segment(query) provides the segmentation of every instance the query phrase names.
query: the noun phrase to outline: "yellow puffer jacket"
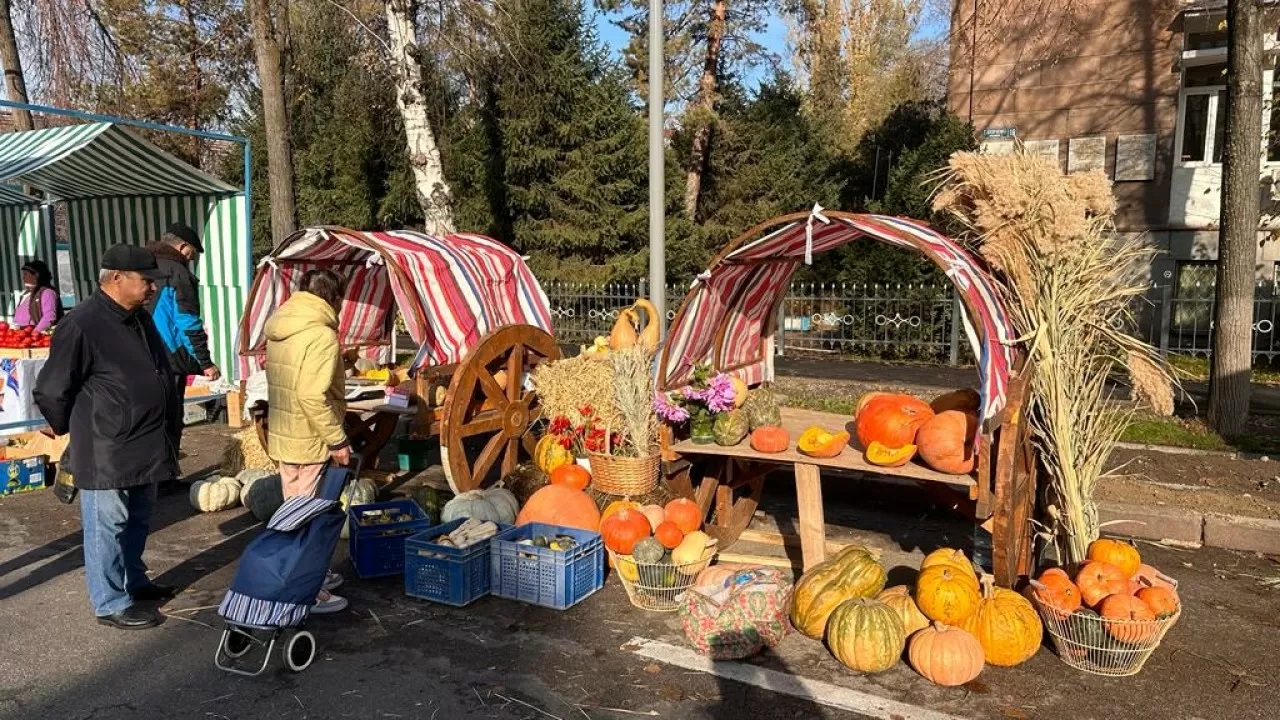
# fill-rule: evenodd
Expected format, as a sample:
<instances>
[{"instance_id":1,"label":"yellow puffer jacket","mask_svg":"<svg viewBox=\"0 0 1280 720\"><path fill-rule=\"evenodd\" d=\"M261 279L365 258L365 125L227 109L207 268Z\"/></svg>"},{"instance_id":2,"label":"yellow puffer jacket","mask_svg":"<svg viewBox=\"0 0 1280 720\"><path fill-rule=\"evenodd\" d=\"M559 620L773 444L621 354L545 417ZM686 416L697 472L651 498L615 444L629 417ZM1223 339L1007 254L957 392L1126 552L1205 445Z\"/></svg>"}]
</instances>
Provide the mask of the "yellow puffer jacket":
<instances>
[{"instance_id":1,"label":"yellow puffer jacket","mask_svg":"<svg viewBox=\"0 0 1280 720\"><path fill-rule=\"evenodd\" d=\"M293 464L312 464L325 462L331 449L338 449L347 442L343 427L345 408L345 373L337 336L337 316L333 308L318 296L305 292L296 292L269 319L266 326L266 370L269 388L268 453L273 460Z\"/></svg>"}]
</instances>

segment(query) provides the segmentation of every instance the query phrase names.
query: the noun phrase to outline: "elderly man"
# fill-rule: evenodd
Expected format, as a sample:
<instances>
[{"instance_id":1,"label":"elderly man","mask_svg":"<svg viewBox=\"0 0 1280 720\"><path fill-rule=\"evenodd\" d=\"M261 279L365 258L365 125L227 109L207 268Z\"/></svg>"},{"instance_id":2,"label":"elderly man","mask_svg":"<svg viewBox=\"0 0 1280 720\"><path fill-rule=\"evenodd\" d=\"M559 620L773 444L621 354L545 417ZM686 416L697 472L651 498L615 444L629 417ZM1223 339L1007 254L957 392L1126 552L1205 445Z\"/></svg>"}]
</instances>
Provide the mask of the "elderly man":
<instances>
[{"instance_id":1,"label":"elderly man","mask_svg":"<svg viewBox=\"0 0 1280 720\"><path fill-rule=\"evenodd\" d=\"M158 484L177 475L177 453L171 441L172 424L181 421L181 398L175 394L174 376L164 345L144 305L155 292L156 257L149 249L119 244L108 249L102 259L98 291L78 306L56 327L48 359L39 375L33 395L48 424L57 434L71 433L70 469L81 498L84 556L89 597L99 623L127 630L157 625L157 613L133 605L135 600L160 600L173 596L173 589L150 582L142 559Z\"/></svg>"}]
</instances>

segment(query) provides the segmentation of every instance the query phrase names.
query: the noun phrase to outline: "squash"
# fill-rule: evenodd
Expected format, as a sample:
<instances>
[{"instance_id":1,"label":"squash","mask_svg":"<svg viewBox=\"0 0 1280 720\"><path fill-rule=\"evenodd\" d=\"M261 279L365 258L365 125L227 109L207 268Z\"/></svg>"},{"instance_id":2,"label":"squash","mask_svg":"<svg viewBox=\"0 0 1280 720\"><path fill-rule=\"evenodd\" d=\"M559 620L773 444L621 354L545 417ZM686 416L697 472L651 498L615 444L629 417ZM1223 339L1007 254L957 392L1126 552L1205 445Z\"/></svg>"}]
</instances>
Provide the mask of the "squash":
<instances>
[{"instance_id":1,"label":"squash","mask_svg":"<svg viewBox=\"0 0 1280 720\"><path fill-rule=\"evenodd\" d=\"M503 524L512 524L520 508L519 502L514 493L506 488L502 480L485 490L485 496L503 511L504 517L509 517L511 520Z\"/></svg>"},{"instance_id":2,"label":"squash","mask_svg":"<svg viewBox=\"0 0 1280 720\"><path fill-rule=\"evenodd\" d=\"M1157 619L1164 619L1172 616L1177 613L1180 601L1175 592L1167 588L1162 587L1146 586L1137 592L1136 597L1146 605Z\"/></svg>"},{"instance_id":3,"label":"squash","mask_svg":"<svg viewBox=\"0 0 1280 720\"><path fill-rule=\"evenodd\" d=\"M933 684L950 687L962 685L975 679L981 672L985 665L983 648L979 641L966 631L939 623L921 630L911 637L907 650L909 665Z\"/></svg>"},{"instance_id":4,"label":"squash","mask_svg":"<svg viewBox=\"0 0 1280 720\"><path fill-rule=\"evenodd\" d=\"M752 448L758 452L765 453L778 453L785 452L789 447L789 434L784 428L777 426L762 426L752 431L750 442Z\"/></svg>"},{"instance_id":5,"label":"squash","mask_svg":"<svg viewBox=\"0 0 1280 720\"><path fill-rule=\"evenodd\" d=\"M921 458L927 466L939 472L963 476L973 471L976 461L973 442L977 428L977 416L954 410L948 410L933 416L919 428L915 437Z\"/></svg>"},{"instance_id":6,"label":"squash","mask_svg":"<svg viewBox=\"0 0 1280 720\"><path fill-rule=\"evenodd\" d=\"M897 611L903 623L905 635L909 637L918 631L928 626L930 622L919 609L915 601L911 596L910 587L905 585L898 585L887 588L877 595L875 598Z\"/></svg>"},{"instance_id":7,"label":"squash","mask_svg":"<svg viewBox=\"0 0 1280 720\"><path fill-rule=\"evenodd\" d=\"M732 410L724 413L717 414L713 423L713 437L716 444L722 446L737 446L746 436L749 430L745 413L740 410Z\"/></svg>"},{"instance_id":8,"label":"squash","mask_svg":"<svg viewBox=\"0 0 1280 720\"><path fill-rule=\"evenodd\" d=\"M1108 563L1097 561L1090 561L1085 564L1076 575L1075 582L1080 591L1083 604L1092 608L1097 608L1106 597L1113 594L1128 594L1129 588L1128 577L1117 567Z\"/></svg>"},{"instance_id":9,"label":"squash","mask_svg":"<svg viewBox=\"0 0 1280 720\"><path fill-rule=\"evenodd\" d=\"M832 432L817 426L811 426L802 433L797 442L797 448L800 453L814 458L832 458L840 455L850 438L849 432Z\"/></svg>"},{"instance_id":10,"label":"squash","mask_svg":"<svg viewBox=\"0 0 1280 720\"><path fill-rule=\"evenodd\" d=\"M651 531L656 532L657 527L665 521L665 513L662 507L658 505L652 504L638 508L646 517L650 523Z\"/></svg>"},{"instance_id":11,"label":"squash","mask_svg":"<svg viewBox=\"0 0 1280 720\"><path fill-rule=\"evenodd\" d=\"M611 350L616 351L630 348L636 345L638 337L635 327L640 320L632 308L626 308L619 311L619 315L610 332L608 345Z\"/></svg>"},{"instance_id":12,"label":"squash","mask_svg":"<svg viewBox=\"0 0 1280 720\"><path fill-rule=\"evenodd\" d=\"M813 639L822 639L829 617L836 607L848 600L873 597L885 588L886 574L883 568L870 554L858 548L844 550L835 557L818 564L803 574L793 591L790 615L793 626L803 634Z\"/></svg>"},{"instance_id":13,"label":"squash","mask_svg":"<svg viewBox=\"0 0 1280 720\"><path fill-rule=\"evenodd\" d=\"M958 626L976 611L981 598L978 582L969 575L949 565L934 565L920 572L916 586L916 601L921 611L932 620Z\"/></svg>"},{"instance_id":14,"label":"squash","mask_svg":"<svg viewBox=\"0 0 1280 720\"><path fill-rule=\"evenodd\" d=\"M978 639L983 649L987 664L1006 667L1018 665L1035 655L1043 639L1043 628L1039 615L1028 600L1014 591L995 587L993 576L987 575L982 578L983 597L974 613L962 623L961 627Z\"/></svg>"},{"instance_id":15,"label":"squash","mask_svg":"<svg viewBox=\"0 0 1280 720\"><path fill-rule=\"evenodd\" d=\"M908 445L898 448L889 448L874 440L867 448L865 452L865 459L871 464L884 467L897 467L905 465L913 458L917 450L917 445Z\"/></svg>"},{"instance_id":16,"label":"squash","mask_svg":"<svg viewBox=\"0 0 1280 720\"><path fill-rule=\"evenodd\" d=\"M869 400L855 418L855 431L861 447L866 448L875 440L888 447L900 447L915 443L916 433L923 424L933 417L934 413L928 404L907 395L887 394Z\"/></svg>"},{"instance_id":17,"label":"squash","mask_svg":"<svg viewBox=\"0 0 1280 720\"><path fill-rule=\"evenodd\" d=\"M855 419L871 401L877 398L889 395L890 393L875 391L867 392L860 396L854 412Z\"/></svg>"},{"instance_id":18,"label":"squash","mask_svg":"<svg viewBox=\"0 0 1280 720\"><path fill-rule=\"evenodd\" d=\"M197 481L191 484L189 492L189 499L194 509L200 512L219 512L239 505L240 483L233 477L223 476L210 479Z\"/></svg>"},{"instance_id":19,"label":"squash","mask_svg":"<svg viewBox=\"0 0 1280 720\"><path fill-rule=\"evenodd\" d=\"M649 353L654 353L660 345L661 339L661 325L659 321L659 314L656 308L648 299L638 298L632 307L645 311L646 317L636 343L645 351Z\"/></svg>"},{"instance_id":20,"label":"squash","mask_svg":"<svg viewBox=\"0 0 1280 720\"><path fill-rule=\"evenodd\" d=\"M1110 539L1096 539L1088 546L1087 553L1088 560L1108 563L1120 569L1126 578L1130 578L1137 574L1142 564L1140 554L1136 547L1126 542Z\"/></svg>"},{"instance_id":21,"label":"squash","mask_svg":"<svg viewBox=\"0 0 1280 720\"><path fill-rule=\"evenodd\" d=\"M597 532L601 524L600 512L593 500L584 492L561 485L548 485L534 492L516 518L515 524L537 522Z\"/></svg>"},{"instance_id":22,"label":"squash","mask_svg":"<svg viewBox=\"0 0 1280 720\"><path fill-rule=\"evenodd\" d=\"M558 467L563 465L575 463L574 456L561 442L559 437L547 433L540 439L535 447L534 456L534 464L545 473L550 473Z\"/></svg>"},{"instance_id":23,"label":"squash","mask_svg":"<svg viewBox=\"0 0 1280 720\"><path fill-rule=\"evenodd\" d=\"M1125 594L1114 594L1105 598L1099 605L1099 614L1103 617L1107 633L1120 642L1132 644L1145 643L1154 637L1160 628L1151 609L1139 598Z\"/></svg>"},{"instance_id":24,"label":"squash","mask_svg":"<svg viewBox=\"0 0 1280 720\"><path fill-rule=\"evenodd\" d=\"M705 569L714 551L710 549L714 541L706 534L700 531L694 531L687 534L677 546L670 551L670 562L686 575L695 575Z\"/></svg>"},{"instance_id":25,"label":"squash","mask_svg":"<svg viewBox=\"0 0 1280 720\"><path fill-rule=\"evenodd\" d=\"M583 467L575 463L561 465L550 471L550 484L563 484L578 490L585 490L591 481L591 474Z\"/></svg>"},{"instance_id":26,"label":"squash","mask_svg":"<svg viewBox=\"0 0 1280 720\"><path fill-rule=\"evenodd\" d=\"M631 554L634 561L643 564L655 564L661 561L665 553L663 546L654 538L650 537L646 537L641 539L635 543Z\"/></svg>"},{"instance_id":27,"label":"squash","mask_svg":"<svg viewBox=\"0 0 1280 720\"><path fill-rule=\"evenodd\" d=\"M687 535L700 528L702 524L702 513L697 504L687 498L678 498L668 502L664 509L665 520L673 522L683 533Z\"/></svg>"},{"instance_id":28,"label":"squash","mask_svg":"<svg viewBox=\"0 0 1280 720\"><path fill-rule=\"evenodd\" d=\"M679 546L684 538L684 534L672 521L664 521L658 526L654 532L654 536L665 549L673 550Z\"/></svg>"},{"instance_id":29,"label":"squash","mask_svg":"<svg viewBox=\"0 0 1280 720\"><path fill-rule=\"evenodd\" d=\"M603 519L600 523L600 533L606 547L620 555L632 555L635 544L640 540L650 536L650 530L647 518L637 510L624 508Z\"/></svg>"},{"instance_id":30,"label":"squash","mask_svg":"<svg viewBox=\"0 0 1280 720\"><path fill-rule=\"evenodd\" d=\"M427 484L423 484L413 488L409 497L421 507L430 518L438 518L442 517L443 506L454 496L450 491L437 488Z\"/></svg>"},{"instance_id":31,"label":"squash","mask_svg":"<svg viewBox=\"0 0 1280 720\"><path fill-rule=\"evenodd\" d=\"M370 478L357 478L347 483L340 496L340 503L343 510L347 511L352 505L364 505L376 502L378 489L377 484ZM349 539L350 528L348 523L343 523L340 533L340 538L344 540Z\"/></svg>"},{"instance_id":32,"label":"squash","mask_svg":"<svg viewBox=\"0 0 1280 720\"><path fill-rule=\"evenodd\" d=\"M282 486L279 474L258 475L249 473L258 473L267 472L259 470L255 471L246 470L237 475L237 479L244 477L250 478L246 485L242 479L241 501L259 521L267 522L283 503Z\"/></svg>"},{"instance_id":33,"label":"squash","mask_svg":"<svg viewBox=\"0 0 1280 720\"><path fill-rule=\"evenodd\" d=\"M503 487L496 486L492 488L474 490L462 493L449 500L445 505L441 513L440 523L445 523L462 518L470 518L481 522L488 521L509 525L514 523L518 505L513 495Z\"/></svg>"},{"instance_id":34,"label":"squash","mask_svg":"<svg viewBox=\"0 0 1280 720\"><path fill-rule=\"evenodd\" d=\"M973 564L967 556L959 549L943 547L935 550L926 555L920 566L921 571L937 565L944 565L953 568L970 577L977 583L978 576Z\"/></svg>"},{"instance_id":35,"label":"squash","mask_svg":"<svg viewBox=\"0 0 1280 720\"><path fill-rule=\"evenodd\" d=\"M1058 638L1065 647L1066 654L1077 660L1084 660L1091 654L1115 644L1109 638L1101 618L1095 611L1083 607L1067 617L1065 632Z\"/></svg>"},{"instance_id":36,"label":"squash","mask_svg":"<svg viewBox=\"0 0 1280 720\"><path fill-rule=\"evenodd\" d=\"M749 427L752 431L762 427L772 427L781 425L781 416L779 403L775 395L768 388L760 387L748 394L746 401L741 408L747 416Z\"/></svg>"},{"instance_id":37,"label":"squash","mask_svg":"<svg viewBox=\"0 0 1280 720\"><path fill-rule=\"evenodd\" d=\"M981 397L977 390L970 388L965 388L945 393L935 398L930 403L931 408L935 414L951 411L958 411L975 415L979 412L981 405Z\"/></svg>"},{"instance_id":38,"label":"squash","mask_svg":"<svg viewBox=\"0 0 1280 720\"><path fill-rule=\"evenodd\" d=\"M860 672L881 672L895 665L903 653L905 645L905 634L901 619L896 611L884 603L868 598L857 598L842 602L830 615L826 628L826 641L833 655L845 666Z\"/></svg>"},{"instance_id":39,"label":"squash","mask_svg":"<svg viewBox=\"0 0 1280 720\"><path fill-rule=\"evenodd\" d=\"M1082 601L1079 589L1064 573L1053 573L1045 572L1039 579L1031 581L1028 587L1028 594L1034 596L1040 603L1054 611L1056 617L1063 618L1071 614L1082 606Z\"/></svg>"},{"instance_id":40,"label":"squash","mask_svg":"<svg viewBox=\"0 0 1280 720\"><path fill-rule=\"evenodd\" d=\"M702 570L695 578L694 587L704 594L709 595L727 586L732 578L737 575L737 571L720 565L712 565Z\"/></svg>"},{"instance_id":41,"label":"squash","mask_svg":"<svg viewBox=\"0 0 1280 720\"><path fill-rule=\"evenodd\" d=\"M734 404L735 408L742 408L747 401L749 396L749 388L746 382L735 375L730 375L730 379L734 390Z\"/></svg>"}]
</instances>

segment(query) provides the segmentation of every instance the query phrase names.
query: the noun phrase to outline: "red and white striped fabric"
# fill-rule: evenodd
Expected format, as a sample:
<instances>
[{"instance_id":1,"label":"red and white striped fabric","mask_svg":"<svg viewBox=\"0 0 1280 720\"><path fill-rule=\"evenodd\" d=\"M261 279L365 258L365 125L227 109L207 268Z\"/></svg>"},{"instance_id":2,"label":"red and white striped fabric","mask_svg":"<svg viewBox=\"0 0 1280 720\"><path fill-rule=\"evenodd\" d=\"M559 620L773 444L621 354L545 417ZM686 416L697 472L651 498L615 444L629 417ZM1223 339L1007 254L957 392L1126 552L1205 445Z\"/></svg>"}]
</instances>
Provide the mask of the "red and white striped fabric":
<instances>
[{"instance_id":1,"label":"red and white striped fabric","mask_svg":"<svg viewBox=\"0 0 1280 720\"><path fill-rule=\"evenodd\" d=\"M739 247L695 280L694 293L668 334L664 388L675 388L689 380L694 365L706 362L719 369L731 369L750 385L772 379L764 339L772 334L778 305L785 296L793 273L806 258L860 238L870 238L922 252L941 267L967 302L962 304L965 329L980 364L983 419L993 418L1005 405L1009 374L1013 363L1014 329L997 291L980 264L957 243L916 222L888 216L843 214L827 218L818 207L807 221L791 222Z\"/></svg>"},{"instance_id":2,"label":"red and white striped fabric","mask_svg":"<svg viewBox=\"0 0 1280 720\"><path fill-rule=\"evenodd\" d=\"M412 368L456 363L490 331L506 325L529 324L551 333L550 313L545 293L519 255L492 238L471 234L455 234L440 238L412 231L366 232L324 227L304 229L286 238L270 255L263 259L242 321L241 340L242 373L256 369L258 357L265 348L264 328L269 317L293 292L303 272L324 266L348 278L348 289L340 320L340 338L343 346L382 346L390 341L393 306L399 306L411 338L421 347Z\"/></svg>"}]
</instances>

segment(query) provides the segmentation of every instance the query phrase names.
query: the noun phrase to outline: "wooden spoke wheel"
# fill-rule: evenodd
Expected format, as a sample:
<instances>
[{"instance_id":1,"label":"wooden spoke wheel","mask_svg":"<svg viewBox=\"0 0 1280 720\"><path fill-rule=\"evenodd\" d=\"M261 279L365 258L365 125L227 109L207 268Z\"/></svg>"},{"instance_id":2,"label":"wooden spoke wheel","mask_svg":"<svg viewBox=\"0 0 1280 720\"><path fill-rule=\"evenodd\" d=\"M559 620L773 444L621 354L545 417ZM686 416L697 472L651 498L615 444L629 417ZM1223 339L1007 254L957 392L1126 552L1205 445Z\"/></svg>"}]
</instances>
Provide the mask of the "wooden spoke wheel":
<instances>
[{"instance_id":1,"label":"wooden spoke wheel","mask_svg":"<svg viewBox=\"0 0 1280 720\"><path fill-rule=\"evenodd\" d=\"M522 449L531 457L534 441L527 431L531 423L541 416L535 393L525 388L524 375L542 362L560 359L561 351L552 336L539 328L527 325L513 325L501 328L485 336L460 363L452 376L442 409L440 440L442 463L448 481L455 494L479 488L496 465L500 465L502 476L515 469ZM479 447L473 455L467 451Z\"/></svg>"}]
</instances>

